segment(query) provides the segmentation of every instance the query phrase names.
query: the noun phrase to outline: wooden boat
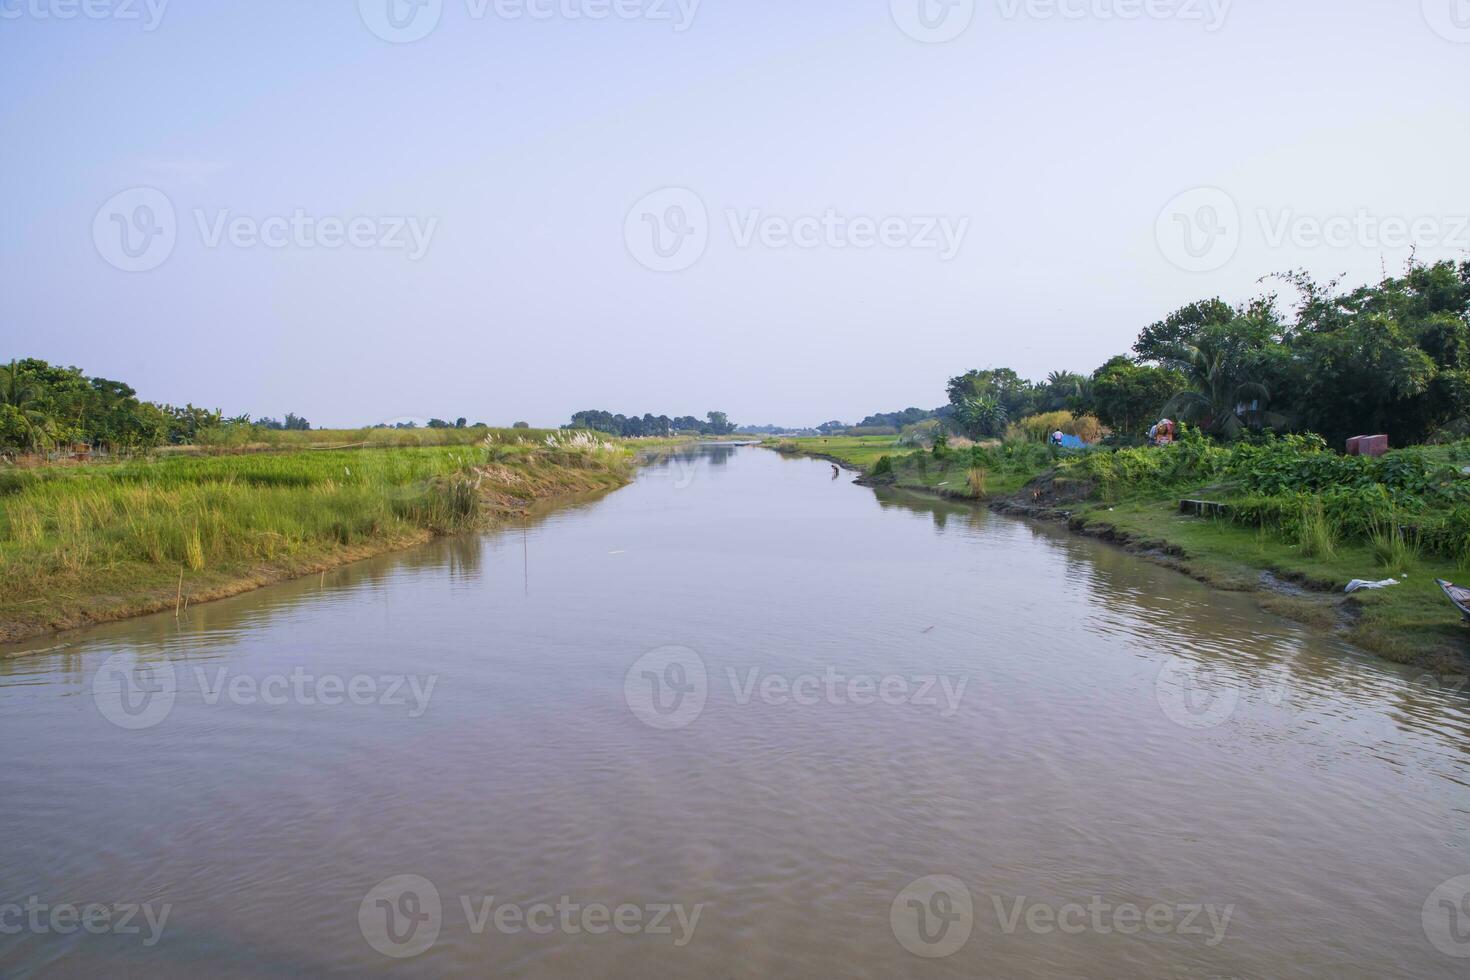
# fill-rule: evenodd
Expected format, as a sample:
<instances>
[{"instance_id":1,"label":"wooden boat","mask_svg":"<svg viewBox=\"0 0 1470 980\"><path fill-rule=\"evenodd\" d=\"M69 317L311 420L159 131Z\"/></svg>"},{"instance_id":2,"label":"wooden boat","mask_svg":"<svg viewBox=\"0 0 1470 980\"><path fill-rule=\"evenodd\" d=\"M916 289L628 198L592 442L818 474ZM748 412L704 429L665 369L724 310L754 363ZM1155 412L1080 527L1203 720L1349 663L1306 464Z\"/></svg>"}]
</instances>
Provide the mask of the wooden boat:
<instances>
[{"instance_id":1,"label":"wooden boat","mask_svg":"<svg viewBox=\"0 0 1470 980\"><path fill-rule=\"evenodd\" d=\"M1445 580L1435 580L1449 599L1462 613L1466 618L1470 620L1470 588L1459 586Z\"/></svg>"}]
</instances>

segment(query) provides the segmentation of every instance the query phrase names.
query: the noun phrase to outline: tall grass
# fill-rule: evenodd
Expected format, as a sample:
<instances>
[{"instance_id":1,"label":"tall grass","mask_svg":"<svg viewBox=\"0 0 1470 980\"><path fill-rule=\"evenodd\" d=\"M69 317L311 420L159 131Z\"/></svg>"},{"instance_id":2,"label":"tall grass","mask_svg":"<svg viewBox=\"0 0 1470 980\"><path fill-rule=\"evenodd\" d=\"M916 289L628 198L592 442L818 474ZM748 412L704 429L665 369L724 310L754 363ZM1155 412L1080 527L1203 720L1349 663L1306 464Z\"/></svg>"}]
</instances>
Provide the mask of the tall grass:
<instances>
[{"instance_id":1,"label":"tall grass","mask_svg":"<svg viewBox=\"0 0 1470 980\"><path fill-rule=\"evenodd\" d=\"M1383 519L1375 522L1369 536L1369 545L1376 560L1385 569L1402 572L1414 561L1418 559L1421 550L1417 534L1406 530L1399 521L1396 513L1391 512Z\"/></svg>"},{"instance_id":2,"label":"tall grass","mask_svg":"<svg viewBox=\"0 0 1470 980\"><path fill-rule=\"evenodd\" d=\"M1304 556L1330 559L1336 556L1337 533L1334 526L1326 514L1321 497L1313 496L1303 499L1298 528L1298 548Z\"/></svg>"},{"instance_id":3,"label":"tall grass","mask_svg":"<svg viewBox=\"0 0 1470 980\"><path fill-rule=\"evenodd\" d=\"M508 441L519 439L529 442L539 442L548 436L560 434L560 430L469 427L461 429L416 427L411 429L371 428L328 430L272 430L251 426L226 426L200 432L196 440L198 447L180 447L184 453L199 447L224 450L253 448L302 449L348 446L364 446L370 448L398 448L477 445L489 436Z\"/></svg>"},{"instance_id":4,"label":"tall grass","mask_svg":"<svg viewBox=\"0 0 1470 980\"><path fill-rule=\"evenodd\" d=\"M971 495L978 499L984 499L987 495L988 470L982 467L971 467L967 473L967 482Z\"/></svg>"},{"instance_id":5,"label":"tall grass","mask_svg":"<svg viewBox=\"0 0 1470 980\"><path fill-rule=\"evenodd\" d=\"M624 448L594 439L556 438L554 446L529 441L524 430L516 430L512 441L476 445L184 457L3 473L0 489L0 606L50 602L53 595L82 596L99 577L130 586L157 578L149 568L220 576L242 575L262 566L317 561L343 547L392 544L478 526L490 507L508 506L556 492L588 490L619 485L632 464Z\"/></svg>"}]
</instances>

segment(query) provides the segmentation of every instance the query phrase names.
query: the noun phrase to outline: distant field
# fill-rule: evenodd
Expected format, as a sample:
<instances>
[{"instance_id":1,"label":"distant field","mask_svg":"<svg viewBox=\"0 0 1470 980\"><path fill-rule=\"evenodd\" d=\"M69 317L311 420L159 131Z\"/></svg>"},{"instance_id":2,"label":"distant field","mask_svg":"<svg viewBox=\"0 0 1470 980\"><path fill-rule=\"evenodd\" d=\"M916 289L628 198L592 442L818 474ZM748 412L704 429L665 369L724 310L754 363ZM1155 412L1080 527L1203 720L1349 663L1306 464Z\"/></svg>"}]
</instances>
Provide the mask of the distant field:
<instances>
[{"instance_id":1,"label":"distant field","mask_svg":"<svg viewBox=\"0 0 1470 980\"><path fill-rule=\"evenodd\" d=\"M763 444L771 447L792 445L797 452L830 456L855 466L866 468L874 464L884 455L898 455L911 450L898 446L896 436L834 436L830 437L808 437L774 440L766 440Z\"/></svg>"},{"instance_id":2,"label":"distant field","mask_svg":"<svg viewBox=\"0 0 1470 980\"><path fill-rule=\"evenodd\" d=\"M458 446L478 444L493 435L497 441L513 440L544 441L548 436L560 434L560 430L496 428L429 428L395 429L366 428L358 429L267 430L256 427L228 427L201 433L197 446L161 448L162 454L197 451L201 449L302 449L359 446L375 447Z\"/></svg>"}]
</instances>

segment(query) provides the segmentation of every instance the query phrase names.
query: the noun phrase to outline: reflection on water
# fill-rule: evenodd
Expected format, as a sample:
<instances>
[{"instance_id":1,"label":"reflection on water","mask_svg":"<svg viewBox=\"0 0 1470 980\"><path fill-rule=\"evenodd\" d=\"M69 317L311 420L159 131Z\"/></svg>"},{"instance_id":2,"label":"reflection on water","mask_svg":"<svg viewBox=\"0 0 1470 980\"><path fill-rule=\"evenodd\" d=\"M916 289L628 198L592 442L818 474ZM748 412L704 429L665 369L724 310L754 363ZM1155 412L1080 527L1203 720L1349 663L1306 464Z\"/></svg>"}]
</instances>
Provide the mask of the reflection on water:
<instances>
[{"instance_id":1,"label":"reflection on water","mask_svg":"<svg viewBox=\"0 0 1470 980\"><path fill-rule=\"evenodd\" d=\"M1120 976L1451 976L1462 948L1456 876L1470 874L1470 711L1459 681L1394 667L1261 613L1249 597L1220 593L1098 543L961 504L832 482L829 464L723 445L664 456L624 491L540 510L497 534L456 538L215 603L30 643L28 656L0 657L0 739L13 748L0 770L0 930L2 976L508 975L513 976ZM31 898L48 908L101 903L169 913L154 943L97 918L95 933L24 917ZM1154 927L1130 927L1129 909L1148 910Z\"/></svg>"}]
</instances>

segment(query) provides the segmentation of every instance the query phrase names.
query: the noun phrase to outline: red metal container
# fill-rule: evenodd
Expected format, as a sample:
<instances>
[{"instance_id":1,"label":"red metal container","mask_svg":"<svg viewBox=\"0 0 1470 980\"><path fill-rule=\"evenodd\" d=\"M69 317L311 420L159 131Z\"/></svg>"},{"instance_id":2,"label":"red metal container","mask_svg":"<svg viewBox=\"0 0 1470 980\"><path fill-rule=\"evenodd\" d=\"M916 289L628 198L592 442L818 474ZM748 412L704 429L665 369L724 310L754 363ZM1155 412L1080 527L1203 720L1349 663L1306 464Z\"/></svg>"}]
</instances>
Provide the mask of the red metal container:
<instances>
[{"instance_id":1,"label":"red metal container","mask_svg":"<svg viewBox=\"0 0 1470 980\"><path fill-rule=\"evenodd\" d=\"M1360 436L1349 439L1347 443L1347 455L1358 455L1376 457L1384 455L1389 449L1389 440L1387 435L1373 435L1371 436Z\"/></svg>"}]
</instances>

